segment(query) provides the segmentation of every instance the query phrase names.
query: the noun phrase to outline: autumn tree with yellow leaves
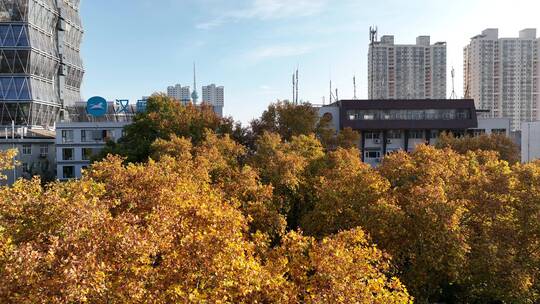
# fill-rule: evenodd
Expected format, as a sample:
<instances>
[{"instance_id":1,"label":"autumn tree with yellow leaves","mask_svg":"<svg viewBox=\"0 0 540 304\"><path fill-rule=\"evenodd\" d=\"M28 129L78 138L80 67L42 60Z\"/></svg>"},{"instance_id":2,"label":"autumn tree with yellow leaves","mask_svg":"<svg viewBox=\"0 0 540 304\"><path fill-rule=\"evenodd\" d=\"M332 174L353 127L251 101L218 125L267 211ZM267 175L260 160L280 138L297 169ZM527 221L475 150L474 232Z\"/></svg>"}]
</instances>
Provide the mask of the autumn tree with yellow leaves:
<instances>
[{"instance_id":1,"label":"autumn tree with yellow leaves","mask_svg":"<svg viewBox=\"0 0 540 304\"><path fill-rule=\"evenodd\" d=\"M207 133L205 141L195 146L188 140L172 137L170 142L159 141L154 144L156 161L151 160L145 164L124 164L124 159L112 156L93 165L81 180L42 186L39 180L20 180L14 186L0 188L0 303L329 303L408 303L412 301L405 288L393 274L391 259L374 245L360 228L318 241L295 232L281 232L279 244L269 238L269 233L277 233L258 216L265 216L273 210L253 212L260 203L263 209L272 204L264 193L273 190L262 184L257 175L246 166L238 167L237 156L244 151L229 138ZM237 183L229 183L228 179L237 179Z\"/></svg>"},{"instance_id":2,"label":"autumn tree with yellow leaves","mask_svg":"<svg viewBox=\"0 0 540 304\"><path fill-rule=\"evenodd\" d=\"M229 129L230 124L209 114L197 113L195 108L186 109L159 95L154 114L140 118L139 127L131 129L129 137L136 142L138 132L144 136L144 146L116 150L121 156L110 155L94 164L80 180L43 186L39 180L19 181L11 187L0 188L0 303L382 303L467 303L536 303L540 300L540 162L516 164L505 139L484 138L469 146L466 139L443 140L437 148L421 145L412 153L398 152L385 157L377 169L362 163L356 146L357 134L350 129L336 135L313 124L311 109L290 104L273 105L258 122L258 131L246 137ZM12 154L0 153L0 168L11 165ZM175 117L176 122L166 121L168 117Z\"/></svg>"}]
</instances>

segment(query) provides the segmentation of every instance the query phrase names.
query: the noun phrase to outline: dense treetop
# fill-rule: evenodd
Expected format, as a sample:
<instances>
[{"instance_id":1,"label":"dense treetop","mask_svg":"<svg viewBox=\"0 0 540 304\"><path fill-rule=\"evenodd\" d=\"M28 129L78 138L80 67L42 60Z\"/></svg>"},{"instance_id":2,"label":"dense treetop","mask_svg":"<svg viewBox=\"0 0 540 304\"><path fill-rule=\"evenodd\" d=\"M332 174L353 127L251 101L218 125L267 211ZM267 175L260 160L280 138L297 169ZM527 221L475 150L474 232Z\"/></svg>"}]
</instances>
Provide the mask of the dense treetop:
<instances>
[{"instance_id":1,"label":"dense treetop","mask_svg":"<svg viewBox=\"0 0 540 304\"><path fill-rule=\"evenodd\" d=\"M223 120L196 108L174 105L164 96L153 96L149 113L139 116L123 140L108 151L116 153L94 163L81 180L42 186L39 180L19 181L13 186L0 188L0 303L408 303L536 303L540 301L540 162L521 164L512 161L512 147L507 140L496 136L477 139L444 137L438 148L421 145L412 153L397 152L384 158L380 167L373 168L361 162L357 133L350 130L334 133L326 122L311 120L310 107L283 103L273 104L257 123L260 129L234 127L229 119ZM9 166L13 155L0 152L0 166Z\"/></svg>"}]
</instances>

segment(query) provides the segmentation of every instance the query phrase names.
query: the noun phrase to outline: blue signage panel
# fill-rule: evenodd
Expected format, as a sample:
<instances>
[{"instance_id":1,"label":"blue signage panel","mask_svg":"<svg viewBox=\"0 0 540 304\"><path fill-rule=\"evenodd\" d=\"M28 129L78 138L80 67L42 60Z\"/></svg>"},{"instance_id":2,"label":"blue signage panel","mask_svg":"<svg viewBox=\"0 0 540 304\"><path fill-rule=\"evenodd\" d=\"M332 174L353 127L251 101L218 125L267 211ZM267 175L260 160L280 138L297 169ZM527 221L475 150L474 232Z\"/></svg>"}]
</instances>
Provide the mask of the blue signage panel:
<instances>
[{"instance_id":1,"label":"blue signage panel","mask_svg":"<svg viewBox=\"0 0 540 304\"><path fill-rule=\"evenodd\" d=\"M100 117L105 115L107 112L108 105L106 100L104 98L96 96L91 98L87 101L87 113L92 116L96 117Z\"/></svg>"}]
</instances>

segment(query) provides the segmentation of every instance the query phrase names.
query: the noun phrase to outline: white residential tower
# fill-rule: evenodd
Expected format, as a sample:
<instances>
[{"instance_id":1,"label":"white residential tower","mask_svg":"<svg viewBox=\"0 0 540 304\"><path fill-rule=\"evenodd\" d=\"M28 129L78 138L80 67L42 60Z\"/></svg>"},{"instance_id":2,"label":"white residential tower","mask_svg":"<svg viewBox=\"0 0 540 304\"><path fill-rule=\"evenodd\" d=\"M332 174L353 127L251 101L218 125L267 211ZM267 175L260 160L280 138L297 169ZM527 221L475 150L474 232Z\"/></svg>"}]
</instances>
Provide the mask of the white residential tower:
<instances>
[{"instance_id":1,"label":"white residential tower","mask_svg":"<svg viewBox=\"0 0 540 304\"><path fill-rule=\"evenodd\" d=\"M214 112L221 116L223 115L224 99L224 86L216 86L215 83L207 86L203 86L202 91L202 102L212 105L214 109Z\"/></svg>"},{"instance_id":2,"label":"white residential tower","mask_svg":"<svg viewBox=\"0 0 540 304\"><path fill-rule=\"evenodd\" d=\"M167 93L168 97L169 97L182 102L184 105L190 102L191 100L191 91L189 86L185 86L183 87L179 84L177 84L173 86L169 86L167 89Z\"/></svg>"},{"instance_id":3,"label":"white residential tower","mask_svg":"<svg viewBox=\"0 0 540 304\"><path fill-rule=\"evenodd\" d=\"M540 41L536 36L536 29L523 29L517 38L499 38L498 29L486 29L479 35L472 38L470 44L464 48L464 83L465 97L475 99L477 109L485 110L484 117L503 118L511 118L511 130L520 130L522 122L540 120L539 112L540 100L539 96L540 86L540 71L539 67L540 57L539 51Z\"/></svg>"},{"instance_id":4,"label":"white residential tower","mask_svg":"<svg viewBox=\"0 0 540 304\"><path fill-rule=\"evenodd\" d=\"M384 35L378 42L376 37L369 47L368 62L368 90L370 99L446 99L447 80L447 68L446 63L447 51L445 42L438 42L431 45L429 36L419 36L414 45L399 45L394 43L394 36Z\"/></svg>"}]
</instances>

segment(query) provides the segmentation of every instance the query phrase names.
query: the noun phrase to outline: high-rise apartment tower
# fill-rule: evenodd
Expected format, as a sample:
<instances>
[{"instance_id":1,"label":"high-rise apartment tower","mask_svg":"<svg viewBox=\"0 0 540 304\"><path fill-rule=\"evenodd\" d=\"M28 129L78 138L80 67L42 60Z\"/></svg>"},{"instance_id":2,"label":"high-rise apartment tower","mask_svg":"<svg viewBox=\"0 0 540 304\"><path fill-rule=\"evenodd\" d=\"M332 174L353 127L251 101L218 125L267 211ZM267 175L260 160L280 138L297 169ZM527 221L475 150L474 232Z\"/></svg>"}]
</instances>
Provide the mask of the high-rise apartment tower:
<instances>
[{"instance_id":1,"label":"high-rise apartment tower","mask_svg":"<svg viewBox=\"0 0 540 304\"><path fill-rule=\"evenodd\" d=\"M476 108L487 111L481 116L496 118L511 118L511 130L519 130L522 122L534 121L540 119L540 39L536 38L536 29L529 29L521 30L518 38L499 38L498 29L486 29L479 35L472 38L470 44L464 48L464 83L465 97L475 99Z\"/></svg>"},{"instance_id":2,"label":"high-rise apartment tower","mask_svg":"<svg viewBox=\"0 0 540 304\"><path fill-rule=\"evenodd\" d=\"M191 91L189 86L184 86L184 87L179 84L174 85L176 86L169 86L167 89L167 93L168 97L174 98L176 100L180 101L185 105L191 102Z\"/></svg>"},{"instance_id":3,"label":"high-rise apartment tower","mask_svg":"<svg viewBox=\"0 0 540 304\"><path fill-rule=\"evenodd\" d=\"M414 45L399 45L394 43L394 36L385 35L378 42L375 38L370 45L368 57L368 90L370 99L446 99L447 69L446 63L447 51L445 42L438 42L431 45L429 36L419 36Z\"/></svg>"},{"instance_id":4,"label":"high-rise apartment tower","mask_svg":"<svg viewBox=\"0 0 540 304\"><path fill-rule=\"evenodd\" d=\"M43 128L53 127L62 112L81 100L80 89L84 73L80 50L83 31L79 14L79 0L0 0L0 125L11 125L13 121L18 126L23 126Z\"/></svg>"},{"instance_id":5,"label":"high-rise apartment tower","mask_svg":"<svg viewBox=\"0 0 540 304\"><path fill-rule=\"evenodd\" d=\"M203 103L209 104L213 107L215 112L221 116L223 115L224 99L224 86L216 86L215 83L207 86L203 86L202 91L202 99Z\"/></svg>"}]
</instances>

